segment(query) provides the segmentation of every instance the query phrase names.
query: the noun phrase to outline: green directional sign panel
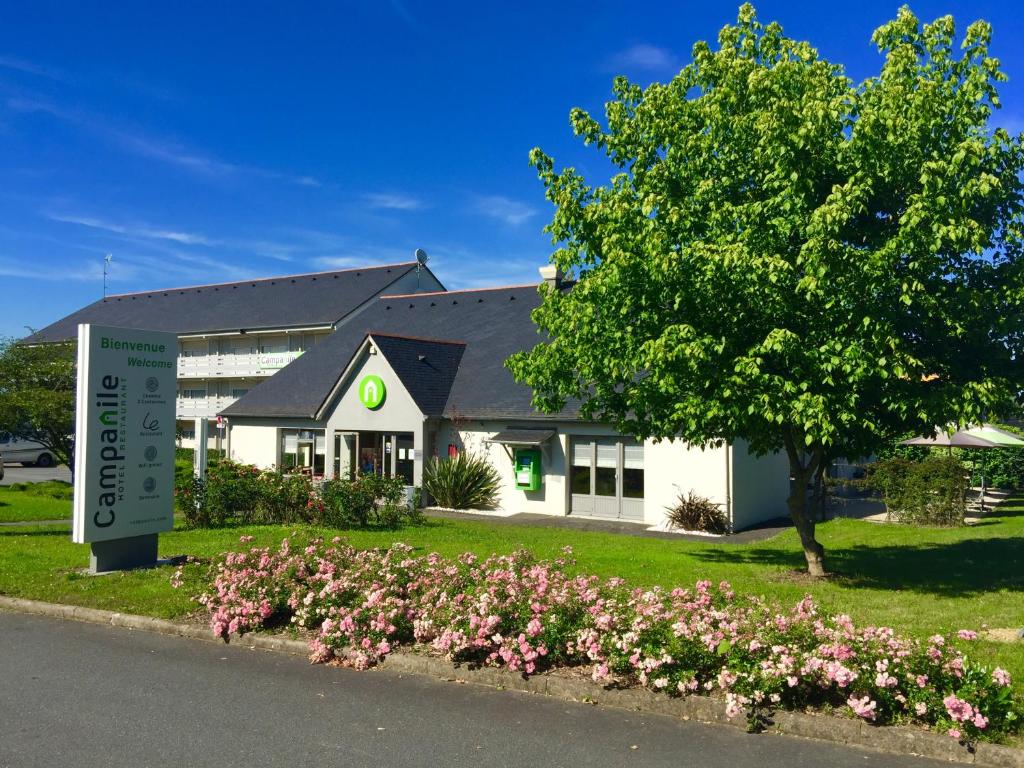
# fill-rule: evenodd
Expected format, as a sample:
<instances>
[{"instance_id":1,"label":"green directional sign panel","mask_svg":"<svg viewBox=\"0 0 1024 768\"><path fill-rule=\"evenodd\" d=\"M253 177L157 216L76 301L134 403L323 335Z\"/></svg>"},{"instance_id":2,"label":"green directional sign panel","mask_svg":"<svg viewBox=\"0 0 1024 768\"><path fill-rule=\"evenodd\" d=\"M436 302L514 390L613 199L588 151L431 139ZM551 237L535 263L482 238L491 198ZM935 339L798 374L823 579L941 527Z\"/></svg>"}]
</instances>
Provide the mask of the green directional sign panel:
<instances>
[{"instance_id":1,"label":"green directional sign panel","mask_svg":"<svg viewBox=\"0 0 1024 768\"><path fill-rule=\"evenodd\" d=\"M380 376L370 374L363 377L359 384L359 398L362 404L368 409L374 410L380 407L383 403L385 399L386 391L385 385Z\"/></svg>"}]
</instances>

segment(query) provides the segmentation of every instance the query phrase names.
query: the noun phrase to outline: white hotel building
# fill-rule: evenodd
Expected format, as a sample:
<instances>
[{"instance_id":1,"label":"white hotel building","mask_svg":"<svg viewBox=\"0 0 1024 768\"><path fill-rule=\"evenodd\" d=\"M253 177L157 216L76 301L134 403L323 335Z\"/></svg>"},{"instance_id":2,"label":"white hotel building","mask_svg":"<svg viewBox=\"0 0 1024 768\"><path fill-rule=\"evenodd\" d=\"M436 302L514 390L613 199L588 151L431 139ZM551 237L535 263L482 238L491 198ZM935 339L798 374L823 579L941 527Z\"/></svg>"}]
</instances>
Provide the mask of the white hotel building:
<instances>
[{"instance_id":1,"label":"white hotel building","mask_svg":"<svg viewBox=\"0 0 1024 768\"><path fill-rule=\"evenodd\" d=\"M638 441L605 424L584 420L576 403L551 416L532 407L530 390L514 381L504 364L510 354L534 345L539 336L530 316L540 299L536 284L448 292L422 263L405 264L111 296L62 319L29 338L30 343L75 339L78 323L172 331L179 337L177 418L186 438L199 418L222 419L223 430L212 423L208 439L238 461L329 477L371 472L403 478L408 487L420 484L425 461L467 450L486 455L503 479L499 505L504 511L610 519L660 525L678 496L693 491L718 504L736 531L785 514L789 485L788 461L781 455L756 457L741 442L700 449L676 440ZM548 267L541 274L557 290L573 288Z\"/></svg>"},{"instance_id":2,"label":"white hotel building","mask_svg":"<svg viewBox=\"0 0 1024 768\"><path fill-rule=\"evenodd\" d=\"M443 286L424 264L415 261L398 264L107 296L39 331L24 341L31 343L75 340L79 322L173 332L178 335L176 427L184 447L194 447L198 420L208 419L208 447L224 449L226 442L226 424L217 425L218 414L365 309L383 292L443 291Z\"/></svg>"}]
</instances>

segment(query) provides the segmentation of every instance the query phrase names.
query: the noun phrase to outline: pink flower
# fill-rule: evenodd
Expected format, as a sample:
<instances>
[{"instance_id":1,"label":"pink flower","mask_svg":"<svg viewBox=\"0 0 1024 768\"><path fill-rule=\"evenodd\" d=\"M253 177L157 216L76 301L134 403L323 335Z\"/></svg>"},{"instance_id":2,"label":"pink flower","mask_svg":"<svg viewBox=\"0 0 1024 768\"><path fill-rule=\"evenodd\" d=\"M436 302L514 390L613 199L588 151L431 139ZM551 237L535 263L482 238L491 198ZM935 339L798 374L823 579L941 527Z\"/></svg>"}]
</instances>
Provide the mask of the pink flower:
<instances>
[{"instance_id":1,"label":"pink flower","mask_svg":"<svg viewBox=\"0 0 1024 768\"><path fill-rule=\"evenodd\" d=\"M960 730L956 728L952 728L947 732L952 738L959 741L962 735Z\"/></svg>"},{"instance_id":2,"label":"pink flower","mask_svg":"<svg viewBox=\"0 0 1024 768\"><path fill-rule=\"evenodd\" d=\"M1007 687L1011 685L1011 675L1005 670L997 666L992 673L992 678L994 682L1001 686Z\"/></svg>"},{"instance_id":3,"label":"pink flower","mask_svg":"<svg viewBox=\"0 0 1024 768\"><path fill-rule=\"evenodd\" d=\"M877 703L868 696L864 696L860 698L849 696L847 703L856 715L870 721L874 721Z\"/></svg>"},{"instance_id":4,"label":"pink flower","mask_svg":"<svg viewBox=\"0 0 1024 768\"><path fill-rule=\"evenodd\" d=\"M970 720L974 714L974 709L967 701L960 699L955 694L950 694L943 699L943 703L949 715L954 721L963 722Z\"/></svg>"},{"instance_id":5,"label":"pink flower","mask_svg":"<svg viewBox=\"0 0 1024 768\"><path fill-rule=\"evenodd\" d=\"M973 724L979 729L985 729L988 725L988 719L979 712L976 711L973 720Z\"/></svg>"},{"instance_id":6,"label":"pink flower","mask_svg":"<svg viewBox=\"0 0 1024 768\"><path fill-rule=\"evenodd\" d=\"M959 639L967 641L972 641L977 639L978 635L977 631L962 629L957 632Z\"/></svg>"},{"instance_id":7,"label":"pink flower","mask_svg":"<svg viewBox=\"0 0 1024 768\"><path fill-rule=\"evenodd\" d=\"M927 711L927 706L924 702L919 702L915 704L915 711L918 716L924 716Z\"/></svg>"}]
</instances>

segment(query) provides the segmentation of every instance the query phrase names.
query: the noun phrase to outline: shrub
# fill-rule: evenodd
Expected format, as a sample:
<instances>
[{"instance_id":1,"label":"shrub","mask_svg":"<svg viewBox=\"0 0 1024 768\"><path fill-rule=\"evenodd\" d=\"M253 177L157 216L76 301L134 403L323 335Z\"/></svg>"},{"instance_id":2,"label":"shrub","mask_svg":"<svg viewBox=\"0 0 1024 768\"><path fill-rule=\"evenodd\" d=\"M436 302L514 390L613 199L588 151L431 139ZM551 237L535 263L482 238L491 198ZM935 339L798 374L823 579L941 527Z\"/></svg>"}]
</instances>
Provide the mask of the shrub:
<instances>
[{"instance_id":1,"label":"shrub","mask_svg":"<svg viewBox=\"0 0 1024 768\"><path fill-rule=\"evenodd\" d=\"M500 488L500 477L487 458L469 453L460 453L456 456L449 458L431 458L426 464L423 471L423 488L438 505L455 509L491 509L497 506Z\"/></svg>"},{"instance_id":2,"label":"shrub","mask_svg":"<svg viewBox=\"0 0 1024 768\"><path fill-rule=\"evenodd\" d=\"M669 521L673 528L692 531L700 531L717 534L724 534L729 532L729 522L726 515L719 505L714 503L706 497L697 494L691 490L687 496L680 493L674 506L666 508Z\"/></svg>"},{"instance_id":3,"label":"shrub","mask_svg":"<svg viewBox=\"0 0 1024 768\"><path fill-rule=\"evenodd\" d=\"M972 463L976 474L984 476L987 485L994 487L1010 489L1017 489L1024 488L1024 450L1017 448L998 448L992 449L970 451L970 455L964 455L963 460ZM969 454L965 449L962 454Z\"/></svg>"},{"instance_id":4,"label":"shrub","mask_svg":"<svg viewBox=\"0 0 1024 768\"><path fill-rule=\"evenodd\" d=\"M965 524L967 482L965 470L960 460L950 455L932 455L920 461L898 457L875 462L867 467L866 485L882 494L890 518L912 524L955 526Z\"/></svg>"},{"instance_id":5,"label":"shrub","mask_svg":"<svg viewBox=\"0 0 1024 768\"><path fill-rule=\"evenodd\" d=\"M418 508L406 504L404 480L400 478L388 478L374 474L359 475L353 480L338 478L325 481L320 492L323 503L322 524L333 527L365 526L370 525L394 528L405 522L414 522L422 515Z\"/></svg>"},{"instance_id":6,"label":"shrub","mask_svg":"<svg viewBox=\"0 0 1024 768\"><path fill-rule=\"evenodd\" d=\"M303 474L286 474L278 470L269 470L259 473L256 485L256 504L251 518L245 522L268 524L288 524L306 522L313 522L321 517L320 501L311 477Z\"/></svg>"},{"instance_id":7,"label":"shrub","mask_svg":"<svg viewBox=\"0 0 1024 768\"><path fill-rule=\"evenodd\" d=\"M307 523L332 527L367 526L394 527L421 519L421 512L406 503L403 479L368 475L358 477L353 481L342 479L329 480L319 488L308 475L286 474L278 470L265 470L227 460L210 465L204 482L189 473L177 476L175 486L175 504L190 527L218 527L230 524L284 524Z\"/></svg>"},{"instance_id":8,"label":"shrub","mask_svg":"<svg viewBox=\"0 0 1024 768\"><path fill-rule=\"evenodd\" d=\"M175 477L174 502L175 508L181 513L185 520L187 526L195 528L204 528L212 526L209 510L206 501L206 482L194 475L183 475Z\"/></svg>"},{"instance_id":9,"label":"shrub","mask_svg":"<svg viewBox=\"0 0 1024 768\"><path fill-rule=\"evenodd\" d=\"M755 724L772 709L837 708L876 724L915 723L946 732L958 740L996 739L1019 729L1021 713L1007 671L971 662L959 645L974 642L977 633L961 629L955 637L906 638L885 627L857 627L848 615L823 615L810 596L788 609L760 598L736 596L728 583L697 582L693 588L632 589L622 580L575 574L572 560L539 561L524 551L481 561L471 553L450 560L435 554L414 557L412 548L398 543L389 549L357 550L335 540L283 541L278 549L255 548L225 554L208 570L206 591L195 598L209 610L211 630L218 638L290 622L310 632L311 660L321 662L333 659L362 669L376 663L401 644L417 644L454 660L504 667L527 675L554 667L590 665L594 681L638 684L670 695L719 694L729 718L744 715ZM181 568L171 582L181 584Z\"/></svg>"}]
</instances>

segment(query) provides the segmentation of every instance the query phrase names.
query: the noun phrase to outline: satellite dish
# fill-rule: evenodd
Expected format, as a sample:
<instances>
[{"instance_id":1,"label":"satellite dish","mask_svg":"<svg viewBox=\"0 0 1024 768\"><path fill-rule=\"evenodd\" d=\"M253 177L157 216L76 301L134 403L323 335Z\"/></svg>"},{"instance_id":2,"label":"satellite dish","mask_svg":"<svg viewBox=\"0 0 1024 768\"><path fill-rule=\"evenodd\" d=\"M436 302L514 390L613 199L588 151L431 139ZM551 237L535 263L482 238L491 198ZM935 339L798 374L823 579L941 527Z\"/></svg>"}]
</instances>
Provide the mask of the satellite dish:
<instances>
[{"instance_id":1,"label":"satellite dish","mask_svg":"<svg viewBox=\"0 0 1024 768\"><path fill-rule=\"evenodd\" d=\"M429 258L427 253L421 248L416 248L414 254L415 258L418 264L423 265L427 263Z\"/></svg>"}]
</instances>

